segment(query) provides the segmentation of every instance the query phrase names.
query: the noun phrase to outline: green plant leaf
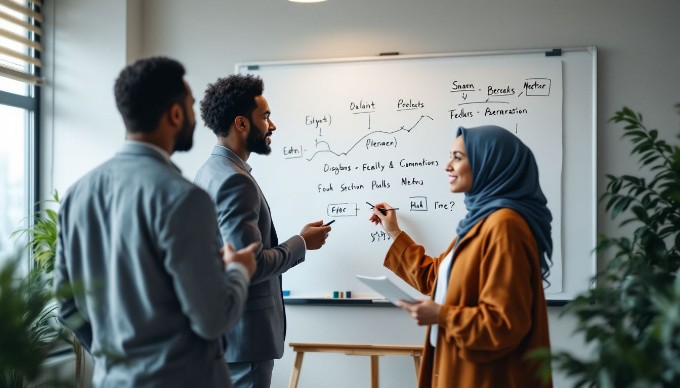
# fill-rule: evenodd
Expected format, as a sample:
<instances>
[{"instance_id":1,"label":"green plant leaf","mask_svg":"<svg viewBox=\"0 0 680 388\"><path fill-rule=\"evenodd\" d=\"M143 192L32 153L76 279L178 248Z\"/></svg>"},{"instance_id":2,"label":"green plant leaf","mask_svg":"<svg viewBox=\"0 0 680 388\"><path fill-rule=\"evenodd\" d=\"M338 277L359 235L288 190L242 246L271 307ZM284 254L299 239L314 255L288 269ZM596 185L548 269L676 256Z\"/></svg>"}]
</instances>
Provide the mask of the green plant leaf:
<instances>
[{"instance_id":1,"label":"green plant leaf","mask_svg":"<svg viewBox=\"0 0 680 388\"><path fill-rule=\"evenodd\" d=\"M642 206L633 206L631 209L640 221L645 222L649 219L646 208Z\"/></svg>"},{"instance_id":2,"label":"green plant leaf","mask_svg":"<svg viewBox=\"0 0 680 388\"><path fill-rule=\"evenodd\" d=\"M612 210L612 219L614 219L619 216L618 215L627 210L629 206L634 199L634 198L623 197L619 197L615 203Z\"/></svg>"},{"instance_id":3,"label":"green plant leaf","mask_svg":"<svg viewBox=\"0 0 680 388\"><path fill-rule=\"evenodd\" d=\"M604 269L592 279L597 281L591 289L579 295L565 307L562 313L574 315L577 320L577 330L593 348L590 357L581 359L564 352L555 352L552 358L554 366L573 378L576 386L601 387L680 387L680 277L677 272L680 265L680 147L671 145L659 138L659 130L646 128L642 121L642 114L637 114L627 107L623 107L608 121L624 124L622 138L633 143L631 155L636 155L640 166L654 175L647 181L646 177L629 174L620 176L606 175L606 190L599 197L599 202L613 220L624 215L618 225L635 227L627 236L612 237L599 235L595 251L601 261L606 258ZM680 103L674 106L680 111Z\"/></svg>"}]
</instances>

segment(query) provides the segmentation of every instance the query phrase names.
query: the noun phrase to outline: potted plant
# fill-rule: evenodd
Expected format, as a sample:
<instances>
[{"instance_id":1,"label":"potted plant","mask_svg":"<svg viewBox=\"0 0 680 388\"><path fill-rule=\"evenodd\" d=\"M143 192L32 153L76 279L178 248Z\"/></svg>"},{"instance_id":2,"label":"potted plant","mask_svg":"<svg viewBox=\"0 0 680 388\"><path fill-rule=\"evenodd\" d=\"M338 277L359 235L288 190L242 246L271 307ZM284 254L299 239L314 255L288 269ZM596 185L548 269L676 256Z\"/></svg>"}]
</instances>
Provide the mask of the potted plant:
<instances>
[{"instance_id":1,"label":"potted plant","mask_svg":"<svg viewBox=\"0 0 680 388\"><path fill-rule=\"evenodd\" d=\"M42 271L36 268L30 269L27 276L19 276L20 258L13 258L0 268L0 386L21 388L38 377L43 363L50 351L62 336L62 329L56 319L56 306L53 302L53 294L47 278Z\"/></svg>"},{"instance_id":2,"label":"potted plant","mask_svg":"<svg viewBox=\"0 0 680 388\"><path fill-rule=\"evenodd\" d=\"M3 333L9 335L13 332L24 332L33 341L30 346L16 342L6 348L20 353L24 351L35 356L29 361L42 363L56 344L63 340L71 343L76 357L75 383L77 387L82 386L84 369L84 358L82 348L73 336L60 325L57 316L57 307L53 290L53 279L56 253L58 213L44 204L59 205L60 201L59 194L55 191L51 200L38 203L44 209L36 212L27 228L18 230L11 235L15 238L25 236L27 240L25 247L29 252L31 263L28 275L22 279L16 280L19 258L15 260L3 270L5 278L0 279L2 286L12 293L11 297L3 293L7 303L15 308L6 313L20 314L23 310L23 317L20 321L14 316L16 326ZM30 381L35 378L37 369L33 366L30 368L14 366L0 362L8 368L0 370L3 376L13 376L12 380L16 382L20 377L25 381ZM59 290L60 293L67 293L71 290ZM18 334L17 339L24 338Z\"/></svg>"},{"instance_id":3,"label":"potted plant","mask_svg":"<svg viewBox=\"0 0 680 388\"><path fill-rule=\"evenodd\" d=\"M607 175L606 191L599 199L613 219L621 217L620 225L631 232L629 236L615 237L600 236L596 249L598 256L610 255L604 270L595 277L596 283L591 289L575 298L563 312L577 317L577 331L583 334L592 351L588 357L576 356L563 351L543 356L553 361L552 365L574 379L576 386L605 387L680 387L680 278L677 274L680 266L680 149L659 138L657 129L648 129L643 123L642 116L625 107L609 121L625 124L623 137L629 139L634 146L632 153L638 157L642 176L628 175L617 176ZM680 114L680 103L675 106Z\"/></svg>"}]
</instances>

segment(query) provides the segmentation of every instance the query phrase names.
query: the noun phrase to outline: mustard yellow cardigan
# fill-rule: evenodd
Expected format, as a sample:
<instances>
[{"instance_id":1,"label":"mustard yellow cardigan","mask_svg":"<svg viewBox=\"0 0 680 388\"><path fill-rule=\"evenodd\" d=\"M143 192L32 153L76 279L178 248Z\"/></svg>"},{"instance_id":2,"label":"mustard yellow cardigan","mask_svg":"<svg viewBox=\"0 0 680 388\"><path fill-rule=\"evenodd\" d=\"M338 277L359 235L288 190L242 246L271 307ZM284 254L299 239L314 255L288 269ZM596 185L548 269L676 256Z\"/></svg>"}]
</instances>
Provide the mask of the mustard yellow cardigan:
<instances>
[{"instance_id":1,"label":"mustard yellow cardigan","mask_svg":"<svg viewBox=\"0 0 680 388\"><path fill-rule=\"evenodd\" d=\"M552 383L543 386L536 376L536 368L524 358L533 348L550 348L547 312L536 241L527 223L518 213L509 209L499 209L475 225L460 242L451 271L446 297L439 316L439 329L436 350L430 345L428 328L419 375L418 387L450 388L454 387L469 388L512 388L551 387ZM422 246L417 244L403 231L395 239L386 256L384 265L423 294L433 297L439 265L453 247L454 239L446 251L437 257L427 257Z\"/></svg>"}]
</instances>

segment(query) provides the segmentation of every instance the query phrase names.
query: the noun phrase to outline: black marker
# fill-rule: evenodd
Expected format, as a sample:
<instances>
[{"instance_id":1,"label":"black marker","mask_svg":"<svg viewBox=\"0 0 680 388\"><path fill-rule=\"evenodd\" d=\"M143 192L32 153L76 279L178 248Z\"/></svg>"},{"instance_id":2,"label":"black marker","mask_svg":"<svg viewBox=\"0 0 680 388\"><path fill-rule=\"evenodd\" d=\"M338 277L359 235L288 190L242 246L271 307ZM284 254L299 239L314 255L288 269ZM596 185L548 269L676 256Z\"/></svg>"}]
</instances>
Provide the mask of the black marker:
<instances>
[{"instance_id":1,"label":"black marker","mask_svg":"<svg viewBox=\"0 0 680 388\"><path fill-rule=\"evenodd\" d=\"M394 211L399 209L397 208L386 209L382 208L378 208L379 212L384 215L388 214L387 213L387 211ZM366 202L372 209L376 207L375 206L368 202Z\"/></svg>"},{"instance_id":2,"label":"black marker","mask_svg":"<svg viewBox=\"0 0 680 388\"><path fill-rule=\"evenodd\" d=\"M334 223L335 221L336 220L332 220L327 223L322 226L328 226Z\"/></svg>"}]
</instances>

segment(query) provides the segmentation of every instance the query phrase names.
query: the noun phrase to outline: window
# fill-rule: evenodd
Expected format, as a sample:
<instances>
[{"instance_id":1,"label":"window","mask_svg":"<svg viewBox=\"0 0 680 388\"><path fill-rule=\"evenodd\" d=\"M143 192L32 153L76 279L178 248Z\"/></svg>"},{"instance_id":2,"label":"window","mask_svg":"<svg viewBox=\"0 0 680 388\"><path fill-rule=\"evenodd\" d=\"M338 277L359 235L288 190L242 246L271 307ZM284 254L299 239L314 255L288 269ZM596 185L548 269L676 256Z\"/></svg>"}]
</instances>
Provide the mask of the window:
<instances>
[{"instance_id":1,"label":"window","mask_svg":"<svg viewBox=\"0 0 680 388\"><path fill-rule=\"evenodd\" d=\"M37 70L42 66L40 58L41 45L40 40L41 31L40 24L43 20L40 11L41 1L35 0L0 0L0 76L9 79L3 81L3 90L12 93L26 95L23 83L36 84L42 83Z\"/></svg>"},{"instance_id":2,"label":"window","mask_svg":"<svg viewBox=\"0 0 680 388\"><path fill-rule=\"evenodd\" d=\"M2 104L0 108L0 117L2 117L2 142L0 142L0 250L4 257L14 252L15 241L10 240L10 236L13 231L21 227L26 227L25 220L28 215L29 208L28 201L28 192L29 164L28 155L27 132L29 128L27 117L31 114L25 109L19 108Z\"/></svg>"},{"instance_id":3,"label":"window","mask_svg":"<svg viewBox=\"0 0 680 388\"><path fill-rule=\"evenodd\" d=\"M39 187L37 179L37 167L38 109L40 77L40 42L41 28L40 1L26 0L0 0L0 140L0 199L0 267L7 258L15 254L25 243L9 236L15 231L27 227Z\"/></svg>"}]
</instances>

